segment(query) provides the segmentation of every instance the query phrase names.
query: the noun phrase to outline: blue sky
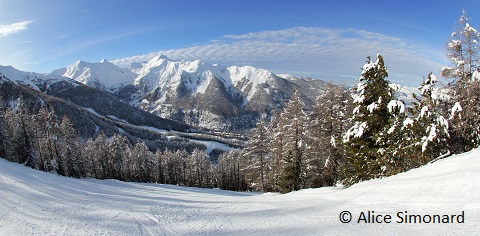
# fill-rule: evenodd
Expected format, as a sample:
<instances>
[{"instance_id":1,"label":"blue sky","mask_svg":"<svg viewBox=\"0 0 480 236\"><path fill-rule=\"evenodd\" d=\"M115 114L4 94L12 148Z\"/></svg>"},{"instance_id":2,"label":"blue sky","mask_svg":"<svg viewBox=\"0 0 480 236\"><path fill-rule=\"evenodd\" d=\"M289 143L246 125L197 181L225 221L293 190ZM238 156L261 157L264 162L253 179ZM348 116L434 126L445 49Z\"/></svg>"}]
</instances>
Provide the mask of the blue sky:
<instances>
[{"instance_id":1,"label":"blue sky","mask_svg":"<svg viewBox=\"0 0 480 236\"><path fill-rule=\"evenodd\" d=\"M249 65L270 70L275 73L288 73L300 76L308 76L338 82L353 83L360 75L360 70L367 56L383 55L390 74L389 80L406 85L418 85L430 71L437 73L442 66L448 65L444 47L462 10L466 10L474 27L480 24L480 0L417 1L306 1L302 0L290 1L246 1L200 1L196 0L182 1L145 0L141 1L109 0L86 0L80 1L68 0L0 0L0 65L11 65L22 70L40 72L49 72L55 69L68 66L78 60L96 62L105 58L123 66L136 61L146 61L160 52L175 60L189 60L200 59L208 62L229 65Z\"/></svg>"}]
</instances>

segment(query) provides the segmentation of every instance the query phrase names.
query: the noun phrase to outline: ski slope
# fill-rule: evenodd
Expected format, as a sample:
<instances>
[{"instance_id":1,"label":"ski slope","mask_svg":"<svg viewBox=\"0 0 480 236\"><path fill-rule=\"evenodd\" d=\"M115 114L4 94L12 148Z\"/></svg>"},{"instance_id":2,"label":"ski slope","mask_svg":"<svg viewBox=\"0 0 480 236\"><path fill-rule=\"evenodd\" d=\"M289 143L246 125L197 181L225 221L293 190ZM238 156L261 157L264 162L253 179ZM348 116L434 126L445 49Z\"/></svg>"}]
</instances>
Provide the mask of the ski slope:
<instances>
[{"instance_id":1,"label":"ski slope","mask_svg":"<svg viewBox=\"0 0 480 236\"><path fill-rule=\"evenodd\" d=\"M54 174L41 172L0 159L0 235L411 235L479 235L480 228L480 148L465 154L453 156L411 171L387 178L360 183L347 189L331 188L310 189L283 195L268 193L264 194L231 192L227 191L152 184L128 183L112 180L76 179L61 177ZM464 214L464 223L437 224L417 223L398 223L397 211L411 214L429 215L436 214ZM376 215L392 215L392 223L373 223L357 222L360 215L369 211ZM343 210L352 213L352 222L340 223L339 215Z\"/></svg>"}]
</instances>

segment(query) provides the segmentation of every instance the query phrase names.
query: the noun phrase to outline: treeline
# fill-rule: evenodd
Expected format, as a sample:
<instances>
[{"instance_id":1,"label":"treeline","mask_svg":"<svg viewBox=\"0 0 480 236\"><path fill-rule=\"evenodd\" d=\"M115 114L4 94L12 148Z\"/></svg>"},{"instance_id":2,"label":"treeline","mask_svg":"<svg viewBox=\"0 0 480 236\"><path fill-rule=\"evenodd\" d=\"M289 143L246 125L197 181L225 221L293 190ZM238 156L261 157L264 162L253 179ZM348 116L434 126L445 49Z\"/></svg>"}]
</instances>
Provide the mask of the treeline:
<instances>
[{"instance_id":1,"label":"treeline","mask_svg":"<svg viewBox=\"0 0 480 236\"><path fill-rule=\"evenodd\" d=\"M216 169L211 163L210 158L203 150L196 149L189 153L186 149L173 151L168 149L151 152L144 142L132 143L124 136L116 134L111 137L106 137L102 132L94 139L85 140L79 137L66 116L59 119L51 108L43 107L37 112L30 111L27 106L20 98L12 108L1 109L0 118L0 156L8 160L19 163L43 171L56 173L60 175L81 178L114 179L125 181L160 183L208 188L217 187Z\"/></svg>"}]
</instances>

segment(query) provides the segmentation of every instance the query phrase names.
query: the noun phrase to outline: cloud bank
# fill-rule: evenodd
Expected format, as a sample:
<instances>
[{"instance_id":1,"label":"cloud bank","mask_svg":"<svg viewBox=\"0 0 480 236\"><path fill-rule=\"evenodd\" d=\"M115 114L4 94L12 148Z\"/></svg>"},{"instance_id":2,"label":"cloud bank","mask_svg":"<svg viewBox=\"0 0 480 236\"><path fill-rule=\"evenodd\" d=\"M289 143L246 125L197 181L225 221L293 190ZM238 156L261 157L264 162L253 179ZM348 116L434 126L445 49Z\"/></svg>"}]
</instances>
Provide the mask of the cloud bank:
<instances>
[{"instance_id":1,"label":"cloud bank","mask_svg":"<svg viewBox=\"0 0 480 236\"><path fill-rule=\"evenodd\" d=\"M0 38L3 37L13 34L15 34L28 29L28 25L32 23L33 21L29 20L31 21L23 21L7 25L1 25L0 28Z\"/></svg>"},{"instance_id":2,"label":"cloud bank","mask_svg":"<svg viewBox=\"0 0 480 236\"><path fill-rule=\"evenodd\" d=\"M121 67L127 67L134 62L148 61L156 55L163 54L174 60L192 60L199 59L211 63L217 63L227 65L249 65L270 70L275 73L287 73L299 76L311 77L351 84L360 76L361 70L367 56L375 57L377 53L382 54L389 69L389 79L393 82L409 85L419 85L422 77L427 75L430 71L437 72L441 67L442 58L435 58L438 52L426 52L411 45L401 39L369 31L354 29L343 29L297 27L288 29L254 32L238 35L226 35L216 39L212 39L209 44L171 50L167 50L112 61Z\"/></svg>"}]
</instances>

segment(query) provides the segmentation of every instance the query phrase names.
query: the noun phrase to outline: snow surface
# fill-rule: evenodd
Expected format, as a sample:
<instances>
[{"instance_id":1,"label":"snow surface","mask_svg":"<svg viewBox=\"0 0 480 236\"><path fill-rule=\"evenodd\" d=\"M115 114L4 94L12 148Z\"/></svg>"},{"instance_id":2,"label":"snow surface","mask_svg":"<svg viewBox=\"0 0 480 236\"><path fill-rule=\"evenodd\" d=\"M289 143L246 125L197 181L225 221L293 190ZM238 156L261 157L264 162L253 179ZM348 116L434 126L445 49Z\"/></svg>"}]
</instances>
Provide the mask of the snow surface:
<instances>
[{"instance_id":1,"label":"snow surface","mask_svg":"<svg viewBox=\"0 0 480 236\"><path fill-rule=\"evenodd\" d=\"M192 142L198 143L205 146L207 148L206 150L207 154L209 154L211 153L213 149L217 149L225 151L229 151L233 149L233 148L225 144L214 141L208 141L192 139L188 139Z\"/></svg>"},{"instance_id":2,"label":"snow surface","mask_svg":"<svg viewBox=\"0 0 480 236\"><path fill-rule=\"evenodd\" d=\"M208 141L197 139L183 137L182 134L187 134L188 136L188 133L186 133L178 131L169 131L162 129L158 129L153 127L147 126L141 126L139 127L144 128L154 132L160 133L165 135L168 131L171 134L179 134L179 136L188 140L191 142L197 143L205 146L206 148L206 153L209 154L211 153L213 149L217 149L225 151L229 151L235 149L225 144L214 141ZM167 136L167 138L172 138L177 136Z\"/></svg>"},{"instance_id":3,"label":"snow surface","mask_svg":"<svg viewBox=\"0 0 480 236\"><path fill-rule=\"evenodd\" d=\"M0 160L0 235L223 235L478 235L480 229L480 148L467 153L450 157L411 171L387 178L363 182L346 189L335 187L305 190L283 195L268 193L264 194L242 193L211 189L203 189L155 184L127 183L113 180L75 179L63 177L30 169L21 165ZM459 214L464 210L464 224L396 224L396 213L405 211L411 214ZM393 222L389 224L357 223L360 212L373 211L377 214L391 214ZM339 221L339 214L343 211L350 211L353 215L353 222L344 224Z\"/></svg>"}]
</instances>

